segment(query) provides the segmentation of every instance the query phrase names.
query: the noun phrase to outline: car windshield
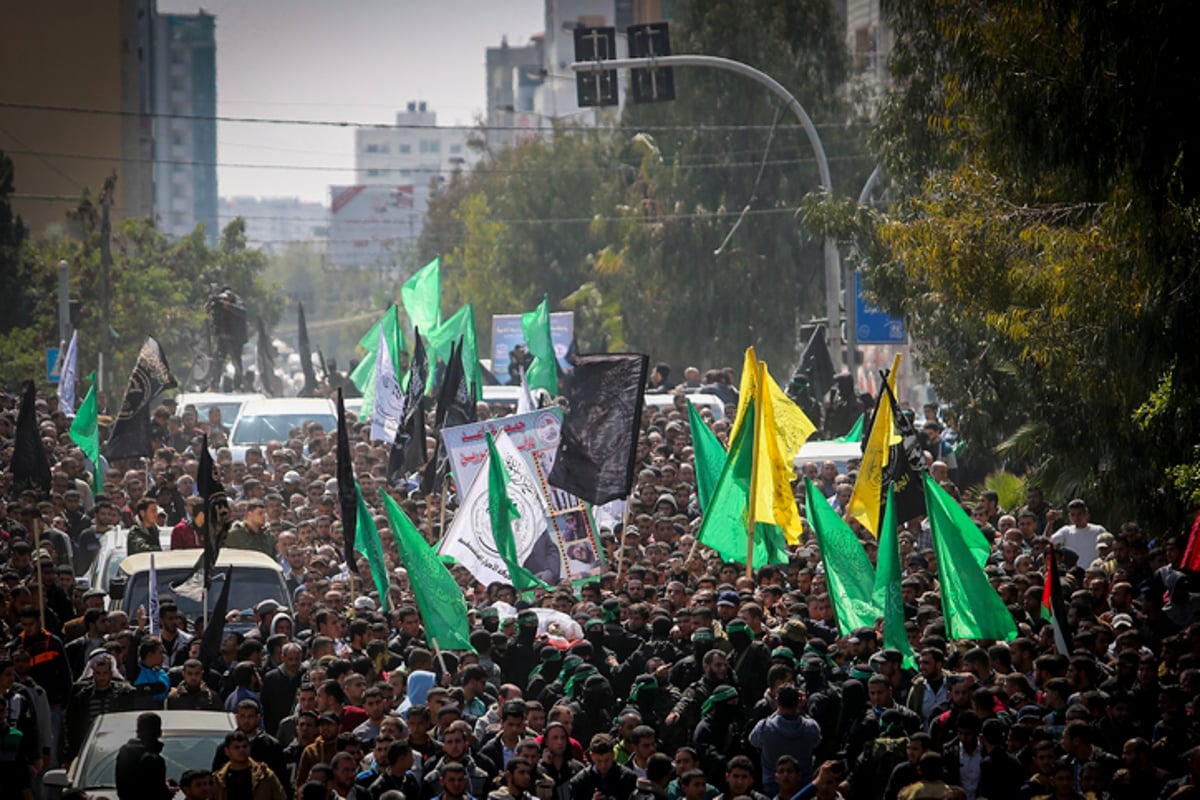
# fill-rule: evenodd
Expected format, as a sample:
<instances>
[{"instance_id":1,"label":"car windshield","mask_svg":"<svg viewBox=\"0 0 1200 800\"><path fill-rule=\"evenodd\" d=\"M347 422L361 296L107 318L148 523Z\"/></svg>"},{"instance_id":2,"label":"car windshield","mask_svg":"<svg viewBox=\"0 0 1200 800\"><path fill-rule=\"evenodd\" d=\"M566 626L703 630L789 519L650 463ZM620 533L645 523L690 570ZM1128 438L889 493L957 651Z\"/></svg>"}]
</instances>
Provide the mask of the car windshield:
<instances>
[{"instance_id":1,"label":"car windshield","mask_svg":"<svg viewBox=\"0 0 1200 800\"><path fill-rule=\"evenodd\" d=\"M221 415L221 420L224 425L228 425L232 423L240 409L242 405L242 401L235 401L231 402L215 402L197 405L197 410L199 417L207 423L208 419L209 409L215 407L220 409Z\"/></svg>"},{"instance_id":2,"label":"car windshield","mask_svg":"<svg viewBox=\"0 0 1200 800\"><path fill-rule=\"evenodd\" d=\"M273 599L284 606L288 606L279 573L262 567L238 567L235 573L235 579L230 587L228 609L251 609L264 599ZM159 598L171 597L182 613L190 617L202 616L201 604L195 600L178 595L170 586L185 580L192 574L192 567L156 570ZM132 614L139 606L147 606L149 572L140 572L130 577L122 603L123 609ZM219 567L209 593L208 604L210 612L217 603L228 567Z\"/></svg>"},{"instance_id":3,"label":"car windshield","mask_svg":"<svg viewBox=\"0 0 1200 800\"><path fill-rule=\"evenodd\" d=\"M273 414L261 416L251 416L243 415L238 421L231 435L230 445L264 444L275 440L284 441L288 439L290 431L301 428L309 421L319 422L328 432L336 427L336 418L329 415L295 414Z\"/></svg>"},{"instance_id":4,"label":"car windshield","mask_svg":"<svg viewBox=\"0 0 1200 800\"><path fill-rule=\"evenodd\" d=\"M166 775L177 778L187 769L210 769L216 748L224 741L224 732L213 731L209 732L175 731L164 730L162 755L166 763ZM80 772L79 786L86 789L115 786L115 762L119 748L129 740L111 732L100 732L94 740L94 745L86 752L86 760Z\"/></svg>"}]
</instances>

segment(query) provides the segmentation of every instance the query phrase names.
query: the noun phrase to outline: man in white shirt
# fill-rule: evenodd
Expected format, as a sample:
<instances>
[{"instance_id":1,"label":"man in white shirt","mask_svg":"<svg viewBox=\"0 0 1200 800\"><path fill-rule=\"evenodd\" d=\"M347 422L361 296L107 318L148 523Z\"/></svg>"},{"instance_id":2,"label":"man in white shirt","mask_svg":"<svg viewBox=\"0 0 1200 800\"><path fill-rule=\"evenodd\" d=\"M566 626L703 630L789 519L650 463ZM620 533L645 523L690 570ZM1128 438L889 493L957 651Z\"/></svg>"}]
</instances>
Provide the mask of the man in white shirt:
<instances>
[{"instance_id":1,"label":"man in white shirt","mask_svg":"<svg viewBox=\"0 0 1200 800\"><path fill-rule=\"evenodd\" d=\"M1077 554L1079 565L1086 567L1099 556L1097 537L1106 531L1100 526L1090 523L1090 517L1086 503L1081 499L1073 499L1067 506L1070 523L1058 529L1051 537L1052 543L1057 547L1065 548Z\"/></svg>"}]
</instances>

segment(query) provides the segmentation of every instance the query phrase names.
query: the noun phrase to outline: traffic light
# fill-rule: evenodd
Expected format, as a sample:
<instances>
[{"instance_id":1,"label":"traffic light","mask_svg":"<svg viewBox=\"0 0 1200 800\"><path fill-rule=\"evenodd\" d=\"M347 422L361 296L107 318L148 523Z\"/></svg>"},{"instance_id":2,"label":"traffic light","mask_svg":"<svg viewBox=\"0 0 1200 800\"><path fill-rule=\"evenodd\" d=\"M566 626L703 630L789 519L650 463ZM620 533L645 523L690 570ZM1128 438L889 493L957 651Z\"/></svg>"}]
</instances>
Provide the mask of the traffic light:
<instances>
[{"instance_id":1,"label":"traffic light","mask_svg":"<svg viewBox=\"0 0 1200 800\"><path fill-rule=\"evenodd\" d=\"M618 105L618 87L617 72L615 69L590 72L578 72L576 76L577 92L577 99L579 107L611 106ZM614 27L579 27L574 30L575 60L585 62L612 60L616 58L616 33Z\"/></svg>"},{"instance_id":2,"label":"traffic light","mask_svg":"<svg viewBox=\"0 0 1200 800\"><path fill-rule=\"evenodd\" d=\"M675 96L673 69L669 67L652 67L648 68L635 68L630 70L632 101L639 103L673 100ZM667 21L654 23L633 25L627 28L627 38L630 58L653 58L671 55L668 25Z\"/></svg>"}]
</instances>

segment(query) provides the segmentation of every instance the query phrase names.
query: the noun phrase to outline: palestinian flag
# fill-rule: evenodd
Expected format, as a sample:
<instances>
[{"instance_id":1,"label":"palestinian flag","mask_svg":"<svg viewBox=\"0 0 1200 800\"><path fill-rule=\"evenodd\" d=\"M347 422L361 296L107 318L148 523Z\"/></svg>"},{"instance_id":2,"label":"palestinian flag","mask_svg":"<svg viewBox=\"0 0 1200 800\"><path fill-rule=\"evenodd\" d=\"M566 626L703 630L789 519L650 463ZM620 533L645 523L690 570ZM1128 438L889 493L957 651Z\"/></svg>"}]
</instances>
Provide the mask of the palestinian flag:
<instances>
[{"instance_id":1,"label":"palestinian flag","mask_svg":"<svg viewBox=\"0 0 1200 800\"><path fill-rule=\"evenodd\" d=\"M1063 596L1062 587L1058 571L1056 554L1052 546L1047 552L1047 571L1040 612L1042 618L1050 623L1053 627L1056 648L1062 655L1071 656L1071 635L1068 625L1067 609Z\"/></svg>"}]
</instances>

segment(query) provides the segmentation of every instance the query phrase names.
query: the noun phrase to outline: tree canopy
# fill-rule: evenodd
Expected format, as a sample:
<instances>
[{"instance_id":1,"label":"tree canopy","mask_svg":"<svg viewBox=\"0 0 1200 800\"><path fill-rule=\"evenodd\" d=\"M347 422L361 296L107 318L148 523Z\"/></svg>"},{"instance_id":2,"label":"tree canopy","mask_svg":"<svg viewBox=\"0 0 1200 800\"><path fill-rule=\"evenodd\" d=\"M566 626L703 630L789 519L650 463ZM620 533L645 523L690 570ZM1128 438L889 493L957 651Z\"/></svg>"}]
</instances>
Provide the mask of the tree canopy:
<instances>
[{"instance_id":1,"label":"tree canopy","mask_svg":"<svg viewBox=\"0 0 1200 800\"><path fill-rule=\"evenodd\" d=\"M1084 495L1113 524L1134 518L1154 524L1180 524L1185 505L1199 501L1197 474L1200 409L1194 391L1200 366L1187 341L1200 319L1198 211L1195 145L1199 132L1179 113L1200 88L1200 79L1186 57L1197 10L1186 4L1017 2L997 6L951 0L888 3L897 41L892 68L897 85L882 109L874 140L900 197L884 215L859 215L859 252L868 288L882 308L907 317L919 355L942 399L957 408L966 438L1036 468L1033 476L1056 498Z\"/></svg>"}]
</instances>

